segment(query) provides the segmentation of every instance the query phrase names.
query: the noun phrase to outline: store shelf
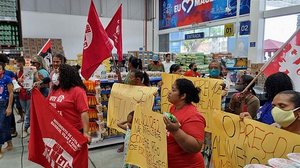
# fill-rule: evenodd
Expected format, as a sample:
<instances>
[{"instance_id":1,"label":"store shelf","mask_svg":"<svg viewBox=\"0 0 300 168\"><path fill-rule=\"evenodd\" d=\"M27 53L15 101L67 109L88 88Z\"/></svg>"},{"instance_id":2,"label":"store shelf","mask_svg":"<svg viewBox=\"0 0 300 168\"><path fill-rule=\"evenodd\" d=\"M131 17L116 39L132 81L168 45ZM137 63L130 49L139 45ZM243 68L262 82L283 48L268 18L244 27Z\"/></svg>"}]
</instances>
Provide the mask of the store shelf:
<instances>
[{"instance_id":1,"label":"store shelf","mask_svg":"<svg viewBox=\"0 0 300 168\"><path fill-rule=\"evenodd\" d=\"M106 94L106 95L111 93L111 90L103 90L102 89L101 94Z\"/></svg>"},{"instance_id":2,"label":"store shelf","mask_svg":"<svg viewBox=\"0 0 300 168\"><path fill-rule=\"evenodd\" d=\"M8 17L0 16L0 21L13 22L17 22L17 18L13 17Z\"/></svg>"},{"instance_id":3,"label":"store shelf","mask_svg":"<svg viewBox=\"0 0 300 168\"><path fill-rule=\"evenodd\" d=\"M108 101L101 101L101 104L104 105L108 106Z\"/></svg>"},{"instance_id":4,"label":"store shelf","mask_svg":"<svg viewBox=\"0 0 300 168\"><path fill-rule=\"evenodd\" d=\"M116 136L118 137L108 138L103 140L99 139L98 140L96 139L93 141L92 142L88 147L90 149L100 147L111 145L123 143L124 141L123 137L121 136Z\"/></svg>"}]
</instances>

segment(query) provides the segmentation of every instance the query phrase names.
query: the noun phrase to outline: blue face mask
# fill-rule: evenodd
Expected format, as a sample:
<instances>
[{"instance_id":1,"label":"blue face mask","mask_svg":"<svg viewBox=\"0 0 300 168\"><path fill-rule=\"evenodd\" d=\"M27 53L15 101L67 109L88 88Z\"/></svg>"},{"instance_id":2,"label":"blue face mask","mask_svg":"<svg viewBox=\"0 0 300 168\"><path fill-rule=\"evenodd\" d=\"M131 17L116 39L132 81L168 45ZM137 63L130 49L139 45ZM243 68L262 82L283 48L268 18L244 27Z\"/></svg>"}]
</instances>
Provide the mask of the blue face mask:
<instances>
[{"instance_id":1,"label":"blue face mask","mask_svg":"<svg viewBox=\"0 0 300 168\"><path fill-rule=\"evenodd\" d=\"M220 70L218 69L213 69L209 70L209 75L212 77L218 77L220 74Z\"/></svg>"}]
</instances>

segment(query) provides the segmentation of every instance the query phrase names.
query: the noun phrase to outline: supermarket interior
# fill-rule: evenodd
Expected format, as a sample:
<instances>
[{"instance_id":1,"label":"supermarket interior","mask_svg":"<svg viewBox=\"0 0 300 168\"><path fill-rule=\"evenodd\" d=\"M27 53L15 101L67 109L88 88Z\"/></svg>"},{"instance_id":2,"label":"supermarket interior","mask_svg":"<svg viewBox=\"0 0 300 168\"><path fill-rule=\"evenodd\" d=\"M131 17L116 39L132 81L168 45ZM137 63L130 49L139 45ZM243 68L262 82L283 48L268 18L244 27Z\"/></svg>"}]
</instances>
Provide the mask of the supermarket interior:
<instances>
[{"instance_id":1,"label":"supermarket interior","mask_svg":"<svg viewBox=\"0 0 300 168\"><path fill-rule=\"evenodd\" d=\"M0 0L0 168L26 168L49 167L146 168L258 168L279 167L300 168L300 0Z\"/></svg>"}]
</instances>

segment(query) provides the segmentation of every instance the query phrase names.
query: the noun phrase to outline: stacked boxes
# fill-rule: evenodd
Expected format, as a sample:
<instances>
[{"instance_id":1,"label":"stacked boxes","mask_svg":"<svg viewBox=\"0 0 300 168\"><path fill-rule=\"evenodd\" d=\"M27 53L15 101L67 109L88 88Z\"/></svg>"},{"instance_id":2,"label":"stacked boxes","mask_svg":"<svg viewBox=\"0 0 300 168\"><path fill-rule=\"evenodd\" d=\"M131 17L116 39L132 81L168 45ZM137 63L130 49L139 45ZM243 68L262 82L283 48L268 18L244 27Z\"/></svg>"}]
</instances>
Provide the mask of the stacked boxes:
<instances>
[{"instance_id":1,"label":"stacked boxes","mask_svg":"<svg viewBox=\"0 0 300 168\"><path fill-rule=\"evenodd\" d=\"M49 39L39 38L23 38L23 53L25 57L29 57L33 55L36 55L41 49L47 41ZM64 54L64 52L62 44L62 40L60 39L51 39L51 45L52 43L51 49L53 54L59 53Z\"/></svg>"}]
</instances>

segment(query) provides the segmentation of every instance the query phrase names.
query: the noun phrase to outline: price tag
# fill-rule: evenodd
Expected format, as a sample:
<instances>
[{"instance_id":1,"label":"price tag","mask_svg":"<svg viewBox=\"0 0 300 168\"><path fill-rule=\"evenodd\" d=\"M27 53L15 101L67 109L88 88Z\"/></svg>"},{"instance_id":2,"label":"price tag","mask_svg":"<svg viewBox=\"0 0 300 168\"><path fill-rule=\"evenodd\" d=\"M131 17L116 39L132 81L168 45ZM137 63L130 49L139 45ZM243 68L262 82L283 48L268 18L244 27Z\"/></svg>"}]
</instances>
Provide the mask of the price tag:
<instances>
[{"instance_id":1,"label":"price tag","mask_svg":"<svg viewBox=\"0 0 300 168\"><path fill-rule=\"evenodd\" d=\"M227 37L234 36L234 24L232 23L228 23L230 24L225 24L224 29L224 36Z\"/></svg>"}]
</instances>

